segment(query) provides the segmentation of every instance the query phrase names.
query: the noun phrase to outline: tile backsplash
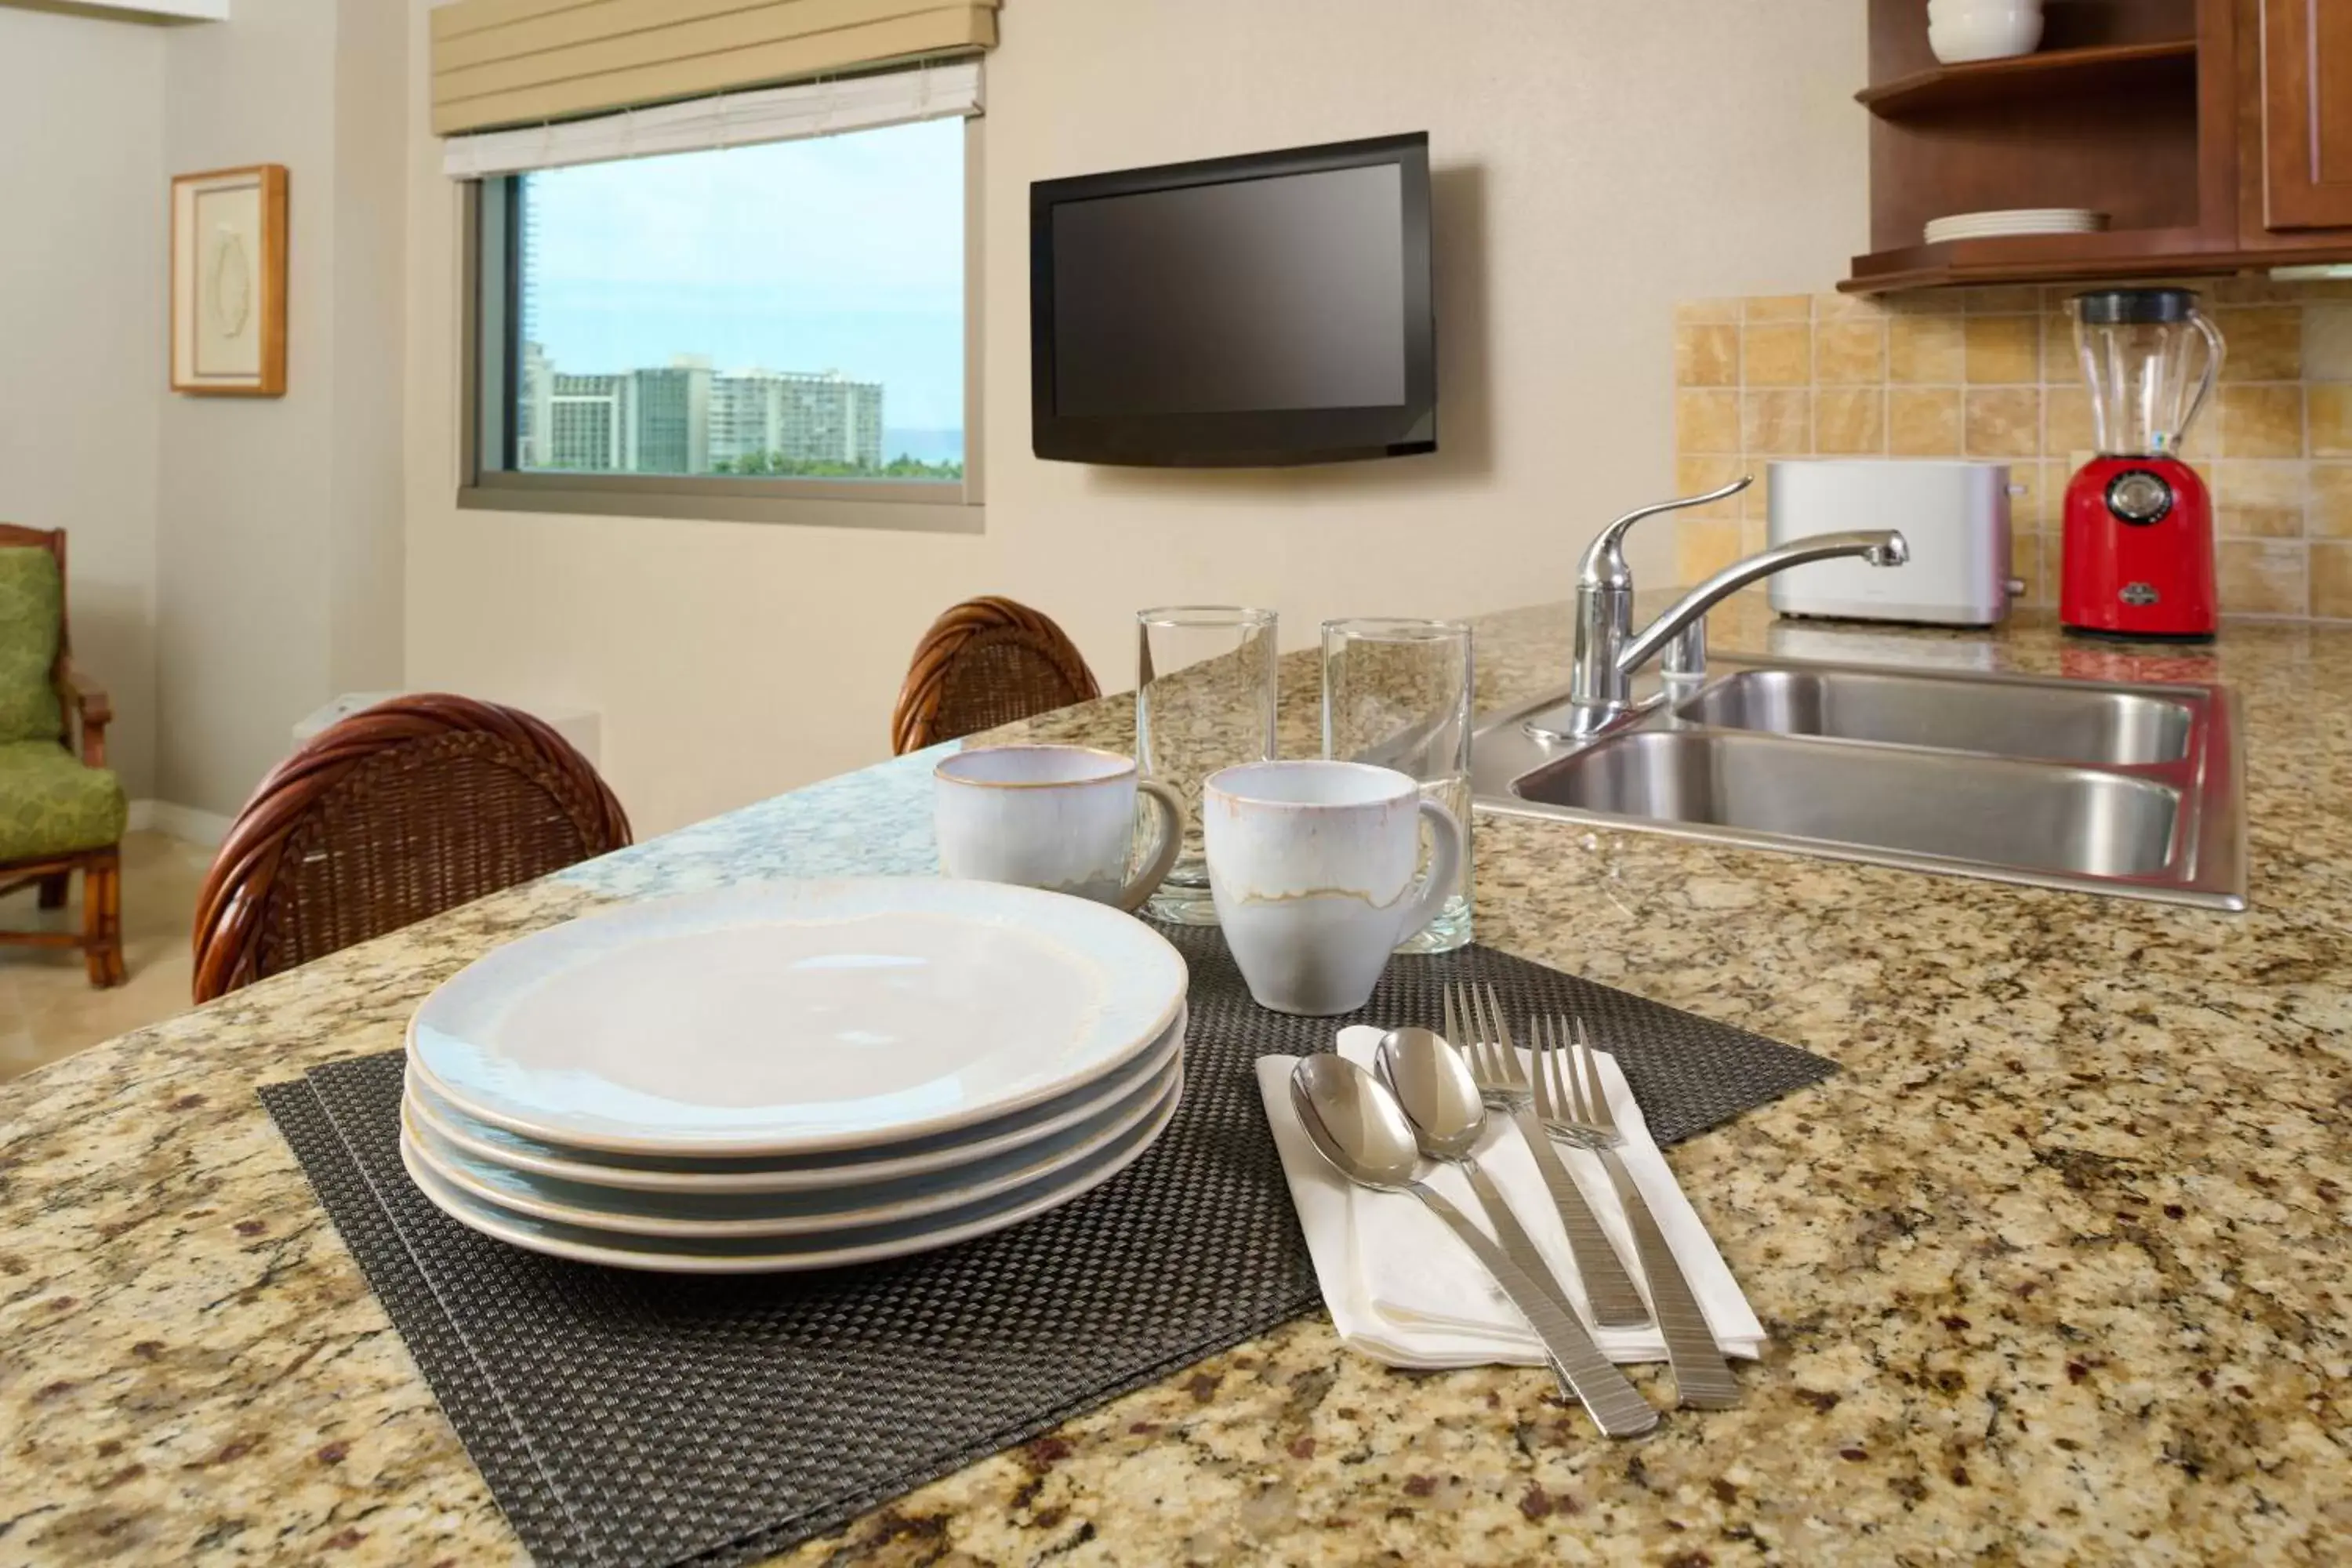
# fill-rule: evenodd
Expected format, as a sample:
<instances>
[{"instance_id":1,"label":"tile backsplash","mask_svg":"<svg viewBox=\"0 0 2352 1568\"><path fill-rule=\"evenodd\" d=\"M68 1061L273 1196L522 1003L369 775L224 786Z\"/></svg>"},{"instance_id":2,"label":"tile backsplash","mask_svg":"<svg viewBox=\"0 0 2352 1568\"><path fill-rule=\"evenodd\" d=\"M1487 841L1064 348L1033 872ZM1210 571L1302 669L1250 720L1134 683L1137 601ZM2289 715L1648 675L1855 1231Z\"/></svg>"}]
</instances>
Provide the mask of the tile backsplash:
<instances>
[{"instance_id":1,"label":"tile backsplash","mask_svg":"<svg viewBox=\"0 0 2352 1568\"><path fill-rule=\"evenodd\" d=\"M1696 300L1678 307L1675 341L1677 493L1705 491L1752 469L1759 482L1736 500L1682 514L1677 535L1679 577L1690 583L1764 544L1768 460L1798 456L1969 457L2007 461L2023 492L2013 499L2013 574L2027 583L2027 604L2054 604L2059 582L2060 507L2067 478L2095 446L2087 392L2079 374L2065 302L2081 286L1939 290L1891 296L1804 295ZM2352 283L2207 279L2189 281L2228 342L2221 384L2193 428L2184 453L2202 472L2215 495L2220 596L2224 613L2352 620Z\"/></svg>"}]
</instances>

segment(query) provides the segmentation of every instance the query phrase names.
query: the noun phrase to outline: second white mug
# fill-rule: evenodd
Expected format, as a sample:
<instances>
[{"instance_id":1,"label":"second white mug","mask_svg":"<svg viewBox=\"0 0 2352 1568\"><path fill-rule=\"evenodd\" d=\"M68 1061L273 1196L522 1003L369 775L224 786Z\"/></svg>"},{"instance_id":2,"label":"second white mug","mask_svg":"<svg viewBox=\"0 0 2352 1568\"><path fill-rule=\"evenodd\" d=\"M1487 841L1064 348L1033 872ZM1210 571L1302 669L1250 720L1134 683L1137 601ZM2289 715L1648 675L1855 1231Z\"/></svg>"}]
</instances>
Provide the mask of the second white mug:
<instances>
[{"instance_id":1,"label":"second white mug","mask_svg":"<svg viewBox=\"0 0 2352 1568\"><path fill-rule=\"evenodd\" d=\"M1445 807L1422 797L1414 779L1392 769L1342 761L1294 761L1246 764L1223 770L1206 781L1202 823L1209 876L1221 928L1255 1000L1273 1011L1327 1016L1365 1005L1395 945L1435 919L1455 886L1465 843L1462 825ZM1421 821L1430 822L1434 853L1427 876L1415 882Z\"/></svg>"},{"instance_id":2,"label":"second white mug","mask_svg":"<svg viewBox=\"0 0 2352 1568\"><path fill-rule=\"evenodd\" d=\"M1160 885L1181 847L1186 818L1181 800L1167 784L1139 780L1136 762L1117 753L1076 746L1011 745L966 750L943 759L934 770L934 819L942 868L950 877L1011 883L1076 895L1132 911ZM1153 802L1159 830L1141 868L1131 879L1127 874L1135 832L1138 794Z\"/></svg>"}]
</instances>

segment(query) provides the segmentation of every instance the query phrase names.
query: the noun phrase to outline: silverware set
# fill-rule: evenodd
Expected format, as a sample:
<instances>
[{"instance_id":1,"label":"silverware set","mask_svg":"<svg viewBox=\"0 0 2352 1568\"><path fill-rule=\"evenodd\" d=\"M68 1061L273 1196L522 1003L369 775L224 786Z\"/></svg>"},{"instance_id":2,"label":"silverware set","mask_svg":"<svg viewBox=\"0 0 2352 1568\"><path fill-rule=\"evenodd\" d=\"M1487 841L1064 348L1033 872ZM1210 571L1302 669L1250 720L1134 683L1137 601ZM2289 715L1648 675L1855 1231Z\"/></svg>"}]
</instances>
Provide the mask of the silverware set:
<instances>
[{"instance_id":1,"label":"silverware set","mask_svg":"<svg viewBox=\"0 0 2352 1568\"><path fill-rule=\"evenodd\" d=\"M1532 1153L1560 1216L1597 1324L1608 1327L1640 1327L1650 1321L1643 1300L1548 1134L1549 1113L1539 1110L1517 1049L1489 986L1484 997L1468 986L1449 985L1444 994L1446 1037L1464 1045L1486 1104L1508 1114ZM1466 1016L1472 1025L1466 1036L1461 1026Z\"/></svg>"},{"instance_id":2,"label":"silverware set","mask_svg":"<svg viewBox=\"0 0 2352 1568\"><path fill-rule=\"evenodd\" d=\"M1673 1253L1618 1152L1622 1142L1582 1020L1536 1018L1528 1026L1535 1071L1523 1066L1494 988L1449 985L1444 994L1444 1035L1416 1027L1392 1029L1380 1040L1376 1075L1334 1055L1302 1059L1291 1076L1291 1099L1315 1148L1343 1176L1364 1186L1414 1195L1454 1232L1528 1322L1562 1386L1610 1436L1631 1436L1655 1427L1657 1413L1596 1345L1571 1300L1474 1152L1491 1113L1524 1139L1560 1217L1596 1324L1637 1329L1654 1320L1666 1346L1680 1405L1715 1409L1738 1404L1738 1385ZM1648 1301L1579 1189L1560 1153L1563 1147L1591 1152L1603 1166L1627 1217ZM1422 1158L1461 1168L1493 1235L1418 1175Z\"/></svg>"},{"instance_id":3,"label":"silverware set","mask_svg":"<svg viewBox=\"0 0 2352 1568\"><path fill-rule=\"evenodd\" d=\"M1739 1403L1739 1389L1677 1261L1617 1150L1622 1142L1581 1019L1574 1020L1574 1038L1564 1049L1559 1020L1538 1020L1536 1113L1548 1134L1595 1152L1606 1169L1633 1235L1638 1260L1648 1282L1656 1321L1666 1345L1680 1405L1701 1408L1727 1408Z\"/></svg>"}]
</instances>

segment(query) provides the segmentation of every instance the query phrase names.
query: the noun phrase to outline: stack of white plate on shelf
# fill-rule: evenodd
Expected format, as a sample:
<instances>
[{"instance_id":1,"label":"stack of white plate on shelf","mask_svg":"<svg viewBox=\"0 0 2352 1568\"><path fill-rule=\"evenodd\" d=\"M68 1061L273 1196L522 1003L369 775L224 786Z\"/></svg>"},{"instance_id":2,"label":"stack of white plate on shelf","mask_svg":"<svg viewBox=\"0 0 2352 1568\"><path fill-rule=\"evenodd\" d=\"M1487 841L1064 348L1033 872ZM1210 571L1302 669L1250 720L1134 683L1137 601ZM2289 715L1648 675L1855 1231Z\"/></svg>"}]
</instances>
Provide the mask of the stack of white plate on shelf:
<instances>
[{"instance_id":1,"label":"stack of white plate on shelf","mask_svg":"<svg viewBox=\"0 0 2352 1568\"><path fill-rule=\"evenodd\" d=\"M2110 215L2098 210L2062 209L2010 209L1966 213L1930 220L1925 226L1925 240L1928 245L1952 240L2015 236L2101 232L2108 228Z\"/></svg>"},{"instance_id":2,"label":"stack of white plate on shelf","mask_svg":"<svg viewBox=\"0 0 2352 1568\"><path fill-rule=\"evenodd\" d=\"M411 1021L400 1149L425 1197L463 1225L528 1249L597 1264L698 1273L810 1270L915 1253L995 1231L1071 1201L1132 1164L1166 1129L1181 1095L1186 971L1180 954L1150 928L1110 908L1053 893L974 881L873 879L760 884L624 907L536 933L491 952L432 994Z\"/></svg>"}]
</instances>

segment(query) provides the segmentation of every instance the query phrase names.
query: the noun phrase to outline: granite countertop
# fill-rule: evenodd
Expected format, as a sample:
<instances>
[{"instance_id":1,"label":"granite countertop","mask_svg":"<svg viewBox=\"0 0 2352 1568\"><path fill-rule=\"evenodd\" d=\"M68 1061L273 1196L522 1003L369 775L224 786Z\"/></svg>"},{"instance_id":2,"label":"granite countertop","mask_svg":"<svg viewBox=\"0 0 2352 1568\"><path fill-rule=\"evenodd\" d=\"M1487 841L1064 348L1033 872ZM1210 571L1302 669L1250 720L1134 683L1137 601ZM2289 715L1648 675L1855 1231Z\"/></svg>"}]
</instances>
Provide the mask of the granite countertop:
<instances>
[{"instance_id":1,"label":"granite countertop","mask_svg":"<svg viewBox=\"0 0 2352 1568\"><path fill-rule=\"evenodd\" d=\"M2352 1246L2347 1240L2352 1037L2352 630L2232 622L2215 651L2151 653L2074 645L2031 617L1994 637L1871 633L1865 655L2023 670L2231 681L2245 701L2253 910L2235 917L1482 815L1476 825L1477 934L1486 942L1825 1053L1844 1073L1672 1151L1672 1161L1772 1335L1738 1411L1677 1415L1637 1445L1605 1443L1531 1370L1401 1375L1343 1352L1316 1314L919 1490L783 1559L793 1563L1518 1563L2326 1562L2352 1530ZM394 1048L419 997L496 942L616 900L762 876L931 869L926 759L910 757L774 799L375 941L0 1086L0 1562L482 1563L521 1552L257 1100L253 1089L327 1059ZM1479 621L1483 706L1559 683L1567 616L1557 605ZM1025 728L1117 746L1132 739L1130 705L1114 698ZM1802 651L1808 629L1769 626L1744 604L1716 617L1716 646ZM1313 751L1314 664L1286 661L1287 750Z\"/></svg>"}]
</instances>

